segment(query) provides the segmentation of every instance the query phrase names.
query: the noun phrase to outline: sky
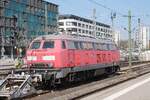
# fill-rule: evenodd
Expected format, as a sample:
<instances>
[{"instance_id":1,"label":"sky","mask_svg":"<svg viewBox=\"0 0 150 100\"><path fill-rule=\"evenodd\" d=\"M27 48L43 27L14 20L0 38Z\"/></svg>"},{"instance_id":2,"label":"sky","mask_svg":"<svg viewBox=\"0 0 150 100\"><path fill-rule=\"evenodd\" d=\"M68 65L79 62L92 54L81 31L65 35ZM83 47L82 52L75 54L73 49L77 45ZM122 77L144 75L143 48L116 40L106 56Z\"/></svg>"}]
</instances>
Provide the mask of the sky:
<instances>
[{"instance_id":1,"label":"sky","mask_svg":"<svg viewBox=\"0 0 150 100\"><path fill-rule=\"evenodd\" d=\"M110 16L111 18L111 11L116 12L116 17L114 20L114 27L121 31L121 39L128 39L128 34L126 30L123 29L128 27L128 19L127 17L123 17L123 15L128 15L128 11L131 10L132 20L132 25L131 23L132 28L130 29L134 29L137 28L138 24L137 22L138 18L140 18L143 25L150 25L150 0L45 0L54 3L58 5L59 5L59 14L72 14L87 18L92 19L93 13L93 9L96 9L96 21L104 23L111 25L111 21ZM100 4L104 5L106 7L112 9L110 10L109 10L101 6L100 5ZM132 37L134 32L134 30L132 33ZM93 1L95 2L97 3L93 3Z\"/></svg>"}]
</instances>

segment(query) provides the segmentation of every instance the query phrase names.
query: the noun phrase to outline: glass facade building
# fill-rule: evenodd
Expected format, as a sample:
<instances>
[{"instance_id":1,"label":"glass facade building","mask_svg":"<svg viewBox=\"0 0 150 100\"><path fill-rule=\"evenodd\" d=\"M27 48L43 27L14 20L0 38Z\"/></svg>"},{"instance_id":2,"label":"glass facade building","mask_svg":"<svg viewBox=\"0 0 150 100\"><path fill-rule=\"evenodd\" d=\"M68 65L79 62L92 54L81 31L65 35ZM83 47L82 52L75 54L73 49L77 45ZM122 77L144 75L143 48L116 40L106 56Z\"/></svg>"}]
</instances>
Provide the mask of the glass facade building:
<instances>
[{"instance_id":1,"label":"glass facade building","mask_svg":"<svg viewBox=\"0 0 150 100\"><path fill-rule=\"evenodd\" d=\"M5 45L9 45L10 43L9 44L10 37L16 35L14 34L19 34L19 36L25 39L30 40L36 37L37 36L46 34L50 34L56 31L57 27L58 5L42 0L0 0L0 34L1 38L4 38ZM1 40L2 42L2 39Z\"/></svg>"},{"instance_id":2,"label":"glass facade building","mask_svg":"<svg viewBox=\"0 0 150 100\"><path fill-rule=\"evenodd\" d=\"M0 55L3 55L2 51L5 55L16 54L15 49L16 45L18 47L25 47L29 44L31 40L40 35L49 34L51 34L57 31L57 27L58 11L58 5L42 0L0 0ZM13 52L15 53L10 53Z\"/></svg>"}]
</instances>

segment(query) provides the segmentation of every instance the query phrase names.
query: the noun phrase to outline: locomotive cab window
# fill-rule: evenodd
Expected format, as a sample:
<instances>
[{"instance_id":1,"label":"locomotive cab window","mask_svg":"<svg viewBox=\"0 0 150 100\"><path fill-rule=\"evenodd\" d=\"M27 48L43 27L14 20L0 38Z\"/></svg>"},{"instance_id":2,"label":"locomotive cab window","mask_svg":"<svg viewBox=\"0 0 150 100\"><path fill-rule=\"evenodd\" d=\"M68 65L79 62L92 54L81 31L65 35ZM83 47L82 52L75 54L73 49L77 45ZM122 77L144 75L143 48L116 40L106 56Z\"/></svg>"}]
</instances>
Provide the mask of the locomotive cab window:
<instances>
[{"instance_id":1,"label":"locomotive cab window","mask_svg":"<svg viewBox=\"0 0 150 100\"><path fill-rule=\"evenodd\" d=\"M50 48L54 48L54 41L45 41L43 45L44 50L45 49Z\"/></svg>"},{"instance_id":2,"label":"locomotive cab window","mask_svg":"<svg viewBox=\"0 0 150 100\"><path fill-rule=\"evenodd\" d=\"M36 49L40 48L40 46L41 42L33 42L30 48L31 49Z\"/></svg>"}]
</instances>

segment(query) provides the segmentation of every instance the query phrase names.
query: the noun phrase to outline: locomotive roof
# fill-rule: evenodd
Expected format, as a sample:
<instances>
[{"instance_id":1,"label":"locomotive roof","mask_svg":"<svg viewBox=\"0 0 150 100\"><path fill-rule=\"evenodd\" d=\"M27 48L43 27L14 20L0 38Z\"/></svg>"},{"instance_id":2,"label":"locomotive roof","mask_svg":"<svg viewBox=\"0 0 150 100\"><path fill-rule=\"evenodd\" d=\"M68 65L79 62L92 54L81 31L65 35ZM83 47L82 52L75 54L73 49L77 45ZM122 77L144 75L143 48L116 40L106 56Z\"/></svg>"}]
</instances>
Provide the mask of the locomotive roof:
<instances>
[{"instance_id":1,"label":"locomotive roof","mask_svg":"<svg viewBox=\"0 0 150 100\"><path fill-rule=\"evenodd\" d=\"M105 39L100 39L87 37L83 37L79 36L80 37L76 36L64 35L59 35L61 34L57 35L46 35L40 36L34 39L33 41L36 41L44 39L45 40L54 40L58 39L65 40L70 40L79 41L90 42L103 43L113 44L114 42L111 40L107 39L103 40Z\"/></svg>"}]
</instances>

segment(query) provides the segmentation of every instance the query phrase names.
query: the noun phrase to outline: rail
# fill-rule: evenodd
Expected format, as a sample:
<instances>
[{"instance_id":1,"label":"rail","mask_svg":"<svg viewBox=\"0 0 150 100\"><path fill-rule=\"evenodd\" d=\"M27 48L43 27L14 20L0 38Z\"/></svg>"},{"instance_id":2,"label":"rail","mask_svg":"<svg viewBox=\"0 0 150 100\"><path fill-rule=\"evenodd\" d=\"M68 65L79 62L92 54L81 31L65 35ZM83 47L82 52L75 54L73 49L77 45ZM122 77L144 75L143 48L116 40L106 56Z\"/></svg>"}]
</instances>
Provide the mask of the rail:
<instances>
[{"instance_id":1,"label":"rail","mask_svg":"<svg viewBox=\"0 0 150 100\"><path fill-rule=\"evenodd\" d=\"M133 66L132 69L132 73L128 73L128 68L123 67L122 69L121 67L121 72L117 73L119 74L112 75L108 77L103 76L101 77L91 79L89 83L89 81L85 82L82 82L74 84L67 84L65 87L64 84L62 88L54 89L54 91L52 90L54 92L50 92L45 94L44 93L38 94L40 96L35 96L30 98L31 100L44 99L51 98L53 100L76 100L83 98L88 95L95 93L102 90L113 86L124 82L135 78L145 74L150 73L150 66L149 68L150 63L146 63L148 64L141 64L137 66Z\"/></svg>"},{"instance_id":2,"label":"rail","mask_svg":"<svg viewBox=\"0 0 150 100\"><path fill-rule=\"evenodd\" d=\"M9 75L8 75L2 83L1 85L0 83L0 97L13 98L24 97L35 93L36 90L35 90L33 85L32 84L33 78L29 75L21 75L15 74L11 74ZM103 87L109 86L113 84L117 84L118 83L113 83L113 81L116 80L115 82L118 82L117 80L119 79L122 81L118 81L120 82L130 79L136 76L137 74L138 73L142 73L139 71L136 70L138 70L144 71L142 70L148 68L146 67L141 67L146 65L149 64L150 66L150 63L146 62L146 64L142 64L137 66L133 66L132 68L133 72L133 74L132 74L129 76L128 77L123 75L124 76L116 76L114 80L113 79L112 82L109 82L105 85ZM7 73L3 73L6 74L10 73L12 69L3 69L4 72L8 71ZM121 71L125 71L129 69L127 67L123 67L122 66ZM28 69L23 69L23 68L21 69L13 69L15 70L22 71L20 70L25 71ZM43 69L36 69L39 71L43 70ZM138 72L137 73L134 73L136 71L137 71ZM45 69L44 70L48 70L49 69ZM149 70L150 69L146 70L149 71ZM50 69L49 71L51 71ZM94 89L96 89L95 87ZM90 90L92 90L91 88Z\"/></svg>"}]
</instances>

